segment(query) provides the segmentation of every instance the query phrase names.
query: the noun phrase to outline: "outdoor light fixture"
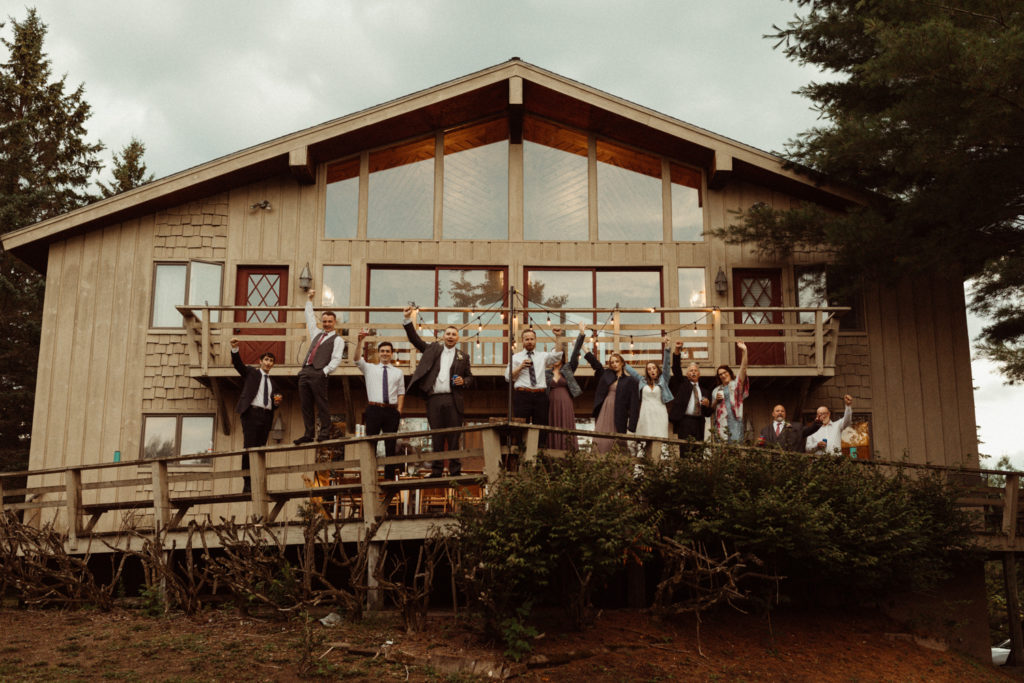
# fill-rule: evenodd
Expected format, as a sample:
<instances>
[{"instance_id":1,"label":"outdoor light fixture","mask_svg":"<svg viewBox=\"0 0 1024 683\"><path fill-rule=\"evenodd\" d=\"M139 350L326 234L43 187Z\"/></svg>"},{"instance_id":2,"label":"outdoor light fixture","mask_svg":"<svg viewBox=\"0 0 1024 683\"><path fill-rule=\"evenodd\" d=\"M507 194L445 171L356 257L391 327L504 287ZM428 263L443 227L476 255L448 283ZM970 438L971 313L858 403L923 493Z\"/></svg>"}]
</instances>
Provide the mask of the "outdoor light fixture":
<instances>
[{"instance_id":1,"label":"outdoor light fixture","mask_svg":"<svg viewBox=\"0 0 1024 683\"><path fill-rule=\"evenodd\" d=\"M299 282L300 288L304 291L308 291L312 285L312 278L308 262L307 262L302 271L299 278Z\"/></svg>"},{"instance_id":2,"label":"outdoor light fixture","mask_svg":"<svg viewBox=\"0 0 1024 683\"><path fill-rule=\"evenodd\" d=\"M271 210L272 207L270 201L265 199L260 202L251 205L249 209L256 210Z\"/></svg>"},{"instance_id":3,"label":"outdoor light fixture","mask_svg":"<svg viewBox=\"0 0 1024 683\"><path fill-rule=\"evenodd\" d=\"M728 280L722 268L720 267L714 281L716 292L720 295L725 295L728 290Z\"/></svg>"}]
</instances>

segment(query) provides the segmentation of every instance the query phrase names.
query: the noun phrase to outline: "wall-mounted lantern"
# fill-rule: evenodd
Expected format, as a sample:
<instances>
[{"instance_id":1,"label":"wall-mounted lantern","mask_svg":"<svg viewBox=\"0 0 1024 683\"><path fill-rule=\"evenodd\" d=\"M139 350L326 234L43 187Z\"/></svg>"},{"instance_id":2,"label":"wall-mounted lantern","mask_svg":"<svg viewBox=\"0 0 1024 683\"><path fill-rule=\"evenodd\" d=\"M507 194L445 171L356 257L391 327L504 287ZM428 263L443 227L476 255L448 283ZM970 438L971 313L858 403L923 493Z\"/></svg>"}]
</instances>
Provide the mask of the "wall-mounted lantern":
<instances>
[{"instance_id":1,"label":"wall-mounted lantern","mask_svg":"<svg viewBox=\"0 0 1024 683\"><path fill-rule=\"evenodd\" d=\"M728 290L728 280L722 268L720 267L714 282L716 292L720 295L725 295Z\"/></svg>"},{"instance_id":2,"label":"wall-mounted lantern","mask_svg":"<svg viewBox=\"0 0 1024 683\"><path fill-rule=\"evenodd\" d=\"M300 288L304 291L308 291L312 285L312 277L308 262L306 263L299 277L299 282Z\"/></svg>"}]
</instances>

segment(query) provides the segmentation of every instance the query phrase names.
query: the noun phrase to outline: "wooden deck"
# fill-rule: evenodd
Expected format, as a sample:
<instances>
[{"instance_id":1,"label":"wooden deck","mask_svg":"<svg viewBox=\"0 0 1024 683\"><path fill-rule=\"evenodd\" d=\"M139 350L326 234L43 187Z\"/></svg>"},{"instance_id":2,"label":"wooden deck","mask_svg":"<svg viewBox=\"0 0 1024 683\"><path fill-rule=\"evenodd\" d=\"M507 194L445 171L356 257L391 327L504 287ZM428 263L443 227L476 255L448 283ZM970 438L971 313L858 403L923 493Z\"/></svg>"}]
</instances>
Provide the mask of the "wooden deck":
<instances>
[{"instance_id":1,"label":"wooden deck","mask_svg":"<svg viewBox=\"0 0 1024 683\"><path fill-rule=\"evenodd\" d=\"M403 540L426 538L432 527L449 523L456 508L465 500L477 500L501 474L503 458L514 452L525 462L537 457L540 434L546 431L592 436L594 432L500 422L445 430L401 433L401 437L416 438L443 432L479 433L482 448L445 453L426 453L377 458L369 445L380 437L353 437L301 446L286 445L256 449L201 454L212 462L249 452L250 470L208 467L172 472L173 466L196 455L0 474L0 507L23 516L34 513L40 521L60 520L58 527L66 524L68 552L104 552L100 546L138 543L138 536L93 530L104 515L142 510L153 515L149 532L165 529L170 540L183 533L182 520L196 505L211 506L211 520L226 516L229 506L245 503L251 518L279 528L287 541L301 541L301 522L281 514L289 500L307 500L324 515L345 520L346 540L358 540L364 526L381 521L380 538ZM898 467L940 471L964 489L959 504L972 515L978 546L992 555L1024 552L1024 522L1021 518L1019 473L984 469L954 468L873 460L863 462L864 466ZM441 478L403 477L396 481L382 481L379 472L383 465L403 463L421 464L443 458L475 459L483 468ZM233 490L242 491L242 476L251 476L251 492L190 495L171 495L172 485L188 481L229 479ZM286 464L290 454L315 448L345 453L341 459ZM269 488L269 476L301 473L311 486ZM8 482L27 475L36 480L56 475L61 483L13 489ZM116 495L117 488L151 488L151 495L124 498ZM83 492L94 491L99 502L83 503ZM685 442L665 438L664 443L677 447ZM148 476L138 476L143 467L149 467ZM268 460L285 464L268 465Z\"/></svg>"}]
</instances>

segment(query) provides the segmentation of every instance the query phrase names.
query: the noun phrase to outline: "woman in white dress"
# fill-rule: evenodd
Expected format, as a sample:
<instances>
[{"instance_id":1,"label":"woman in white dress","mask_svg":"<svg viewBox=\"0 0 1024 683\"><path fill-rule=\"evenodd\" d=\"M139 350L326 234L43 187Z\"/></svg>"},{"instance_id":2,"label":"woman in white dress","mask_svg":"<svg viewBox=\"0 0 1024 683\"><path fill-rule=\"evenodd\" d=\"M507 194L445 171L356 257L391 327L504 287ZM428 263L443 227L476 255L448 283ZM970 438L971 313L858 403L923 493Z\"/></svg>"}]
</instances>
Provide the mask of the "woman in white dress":
<instances>
[{"instance_id":1,"label":"woman in white dress","mask_svg":"<svg viewBox=\"0 0 1024 683\"><path fill-rule=\"evenodd\" d=\"M662 438L669 438L669 418L666 404L672 401L673 395L669 388L667 378L663 370L672 361L667 336L663 341L663 357L661 365L654 361L647 362L643 376L628 364L625 370L638 380L640 395L640 411L636 431L636 435ZM656 449L655 442L647 442L646 449L649 455Z\"/></svg>"}]
</instances>

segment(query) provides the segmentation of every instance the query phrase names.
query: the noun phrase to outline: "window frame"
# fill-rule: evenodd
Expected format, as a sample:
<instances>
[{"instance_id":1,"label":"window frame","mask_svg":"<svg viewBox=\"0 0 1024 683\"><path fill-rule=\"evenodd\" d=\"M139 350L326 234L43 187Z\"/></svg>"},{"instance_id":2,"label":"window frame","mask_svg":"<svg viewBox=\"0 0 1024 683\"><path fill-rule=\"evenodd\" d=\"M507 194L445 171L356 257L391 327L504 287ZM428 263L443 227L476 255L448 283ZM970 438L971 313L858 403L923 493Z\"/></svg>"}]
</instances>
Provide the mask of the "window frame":
<instances>
[{"instance_id":1,"label":"window frame","mask_svg":"<svg viewBox=\"0 0 1024 683\"><path fill-rule=\"evenodd\" d=\"M209 305L222 306L225 288L225 262L206 259L189 259L187 260L157 260L153 262L149 325L149 329L165 331L174 330L184 330L184 322L183 318L180 325L166 326L155 324L157 296L157 274L161 266L185 266L184 290L182 302L173 306L188 305L190 295L192 275L192 263L198 263L220 267L218 302ZM219 312L212 312L211 322L219 322Z\"/></svg>"},{"instance_id":2,"label":"window frame","mask_svg":"<svg viewBox=\"0 0 1024 683\"><path fill-rule=\"evenodd\" d=\"M146 457L146 433L147 421L151 418L175 418L174 443L174 457L181 456L181 442L183 421L188 418L210 418L211 422L210 437L210 447L212 448L216 433L217 419L215 412L178 413L174 412L144 412L142 416L139 462L145 464L152 462L155 458ZM212 466L212 459L204 457L197 457L170 463L175 466Z\"/></svg>"}]
</instances>

